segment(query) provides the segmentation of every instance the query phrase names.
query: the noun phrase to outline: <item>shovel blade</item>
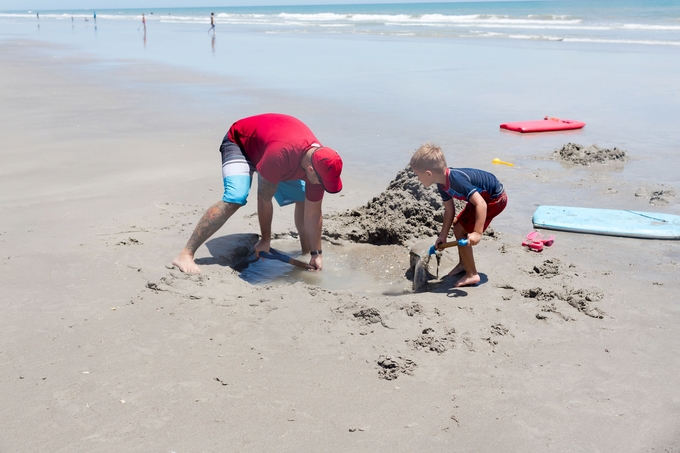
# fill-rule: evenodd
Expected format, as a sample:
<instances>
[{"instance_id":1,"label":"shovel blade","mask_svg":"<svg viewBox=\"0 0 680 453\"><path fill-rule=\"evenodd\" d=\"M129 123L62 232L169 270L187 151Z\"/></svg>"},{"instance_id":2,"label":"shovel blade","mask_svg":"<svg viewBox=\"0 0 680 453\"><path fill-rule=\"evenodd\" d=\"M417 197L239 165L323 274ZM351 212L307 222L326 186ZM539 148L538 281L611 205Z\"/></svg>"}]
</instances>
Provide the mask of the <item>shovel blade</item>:
<instances>
[{"instance_id":1,"label":"shovel blade","mask_svg":"<svg viewBox=\"0 0 680 453\"><path fill-rule=\"evenodd\" d=\"M429 280L436 278L429 270L429 265L430 257L434 252L430 253L430 250L433 248L431 240L418 243L410 249L410 264L409 273L412 273L412 288L414 292L420 291L427 286Z\"/></svg>"}]
</instances>

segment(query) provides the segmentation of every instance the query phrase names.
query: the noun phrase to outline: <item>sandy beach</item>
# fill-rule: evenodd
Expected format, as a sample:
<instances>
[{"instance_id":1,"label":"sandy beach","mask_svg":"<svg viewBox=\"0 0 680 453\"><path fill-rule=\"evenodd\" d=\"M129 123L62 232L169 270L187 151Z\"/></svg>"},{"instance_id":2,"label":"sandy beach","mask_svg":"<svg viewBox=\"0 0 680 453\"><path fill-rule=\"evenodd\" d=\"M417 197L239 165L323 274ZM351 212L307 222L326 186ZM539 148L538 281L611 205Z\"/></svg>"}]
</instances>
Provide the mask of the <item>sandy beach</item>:
<instances>
[{"instance_id":1,"label":"sandy beach","mask_svg":"<svg viewBox=\"0 0 680 453\"><path fill-rule=\"evenodd\" d=\"M564 204L587 192L590 205L678 213L678 188L621 177L619 164L595 166L586 172L550 160L553 149L526 157L515 167L489 166L506 185L511 203L475 251L483 284L473 288L456 289L448 278L414 294L406 277L410 244L383 246L353 243L343 239L326 242L327 276L315 277L289 271L281 281L252 285L233 268L258 232L255 196L197 254L202 276L186 276L170 265L204 210L221 196L218 144L232 121L249 114L275 110L318 119L316 127L341 149L353 139L339 132L351 112L339 109L329 115L313 103L262 91L259 104L244 100L207 108L177 87L186 79L207 89L226 82L145 62L111 70L106 77L90 77L87 57L74 54L49 59L50 45L7 40L0 44L0 286L0 451L279 452L353 451L680 452L680 249L677 242L557 233L554 245L537 254L519 245L530 230L538 192L542 203ZM329 215L360 207L381 194L394 175L380 175L378 187L350 164L342 196L327 196L323 207ZM292 213L277 209L273 229L283 250L294 250ZM343 288L333 276L334 267L363 275ZM403 169L419 141L410 141L395 151ZM439 273L445 273L455 265L452 251L444 253ZM650 204L654 191L666 191L661 203Z\"/></svg>"}]
</instances>

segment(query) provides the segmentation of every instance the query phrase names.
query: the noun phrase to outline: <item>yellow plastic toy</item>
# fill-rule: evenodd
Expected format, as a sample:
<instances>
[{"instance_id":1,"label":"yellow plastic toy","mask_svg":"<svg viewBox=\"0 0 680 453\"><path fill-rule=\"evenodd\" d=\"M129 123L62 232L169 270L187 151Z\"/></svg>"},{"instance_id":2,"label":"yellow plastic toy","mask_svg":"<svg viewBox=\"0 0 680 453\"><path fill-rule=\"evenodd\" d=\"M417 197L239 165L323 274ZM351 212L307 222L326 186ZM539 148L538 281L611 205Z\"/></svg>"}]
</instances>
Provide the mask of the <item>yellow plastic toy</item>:
<instances>
[{"instance_id":1,"label":"yellow plastic toy","mask_svg":"<svg viewBox=\"0 0 680 453\"><path fill-rule=\"evenodd\" d=\"M501 164L509 166L514 166L514 164L509 162L501 161L500 159L496 158L495 157L492 161L493 164Z\"/></svg>"}]
</instances>

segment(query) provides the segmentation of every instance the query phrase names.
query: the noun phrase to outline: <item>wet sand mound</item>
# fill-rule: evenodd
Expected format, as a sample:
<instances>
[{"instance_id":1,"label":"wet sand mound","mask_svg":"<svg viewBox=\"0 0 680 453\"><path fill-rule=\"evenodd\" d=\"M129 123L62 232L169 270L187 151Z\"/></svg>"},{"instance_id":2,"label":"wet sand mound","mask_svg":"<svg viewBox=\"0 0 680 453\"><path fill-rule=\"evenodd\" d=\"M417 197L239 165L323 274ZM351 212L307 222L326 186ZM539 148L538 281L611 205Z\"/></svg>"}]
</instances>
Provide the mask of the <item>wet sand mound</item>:
<instances>
[{"instance_id":1,"label":"wet sand mound","mask_svg":"<svg viewBox=\"0 0 680 453\"><path fill-rule=\"evenodd\" d=\"M407 167L399 172L382 193L363 206L324 218L324 235L331 238L378 245L393 244L405 245L414 239L438 235L442 224L444 210L440 196L434 185L426 189L419 181L411 168Z\"/></svg>"},{"instance_id":2,"label":"wet sand mound","mask_svg":"<svg viewBox=\"0 0 680 453\"><path fill-rule=\"evenodd\" d=\"M649 203L653 205L664 206L669 204L668 198L676 197L676 191L670 188L667 188L663 185L661 185L657 188L650 189L646 188L639 188L635 193L635 197L642 198L649 198Z\"/></svg>"},{"instance_id":3,"label":"wet sand mound","mask_svg":"<svg viewBox=\"0 0 680 453\"><path fill-rule=\"evenodd\" d=\"M441 354L452 348L454 348L456 343L455 334L456 333L455 328L449 328L445 329L444 334L440 336L435 335L434 329L430 328L425 328L420 336L412 340L406 340L406 343L413 349L417 350L432 351Z\"/></svg>"},{"instance_id":4,"label":"wet sand mound","mask_svg":"<svg viewBox=\"0 0 680 453\"><path fill-rule=\"evenodd\" d=\"M379 371L378 372L379 378L387 380L395 380L402 374L413 375L413 371L417 366L415 362L409 358L398 356L389 356L381 355L378 360Z\"/></svg>"},{"instance_id":5,"label":"wet sand mound","mask_svg":"<svg viewBox=\"0 0 680 453\"><path fill-rule=\"evenodd\" d=\"M602 319L605 313L598 308L591 305L603 299L604 295L601 291L597 290L590 291L582 289L575 289L565 286L562 291L546 290L540 287L533 288L521 291L522 297L535 299L539 301L550 302L555 300L564 301L581 312L591 317ZM558 313L554 303L544 306L542 311ZM564 320L573 320L572 318L568 319Z\"/></svg>"},{"instance_id":6,"label":"wet sand mound","mask_svg":"<svg viewBox=\"0 0 680 453\"><path fill-rule=\"evenodd\" d=\"M612 162L624 162L628 159L626 151L615 147L611 149L601 148L595 144L587 147L583 145L571 143L567 143L559 149L556 149L553 153L552 158L562 162L576 165L589 166L593 164L604 164Z\"/></svg>"}]
</instances>

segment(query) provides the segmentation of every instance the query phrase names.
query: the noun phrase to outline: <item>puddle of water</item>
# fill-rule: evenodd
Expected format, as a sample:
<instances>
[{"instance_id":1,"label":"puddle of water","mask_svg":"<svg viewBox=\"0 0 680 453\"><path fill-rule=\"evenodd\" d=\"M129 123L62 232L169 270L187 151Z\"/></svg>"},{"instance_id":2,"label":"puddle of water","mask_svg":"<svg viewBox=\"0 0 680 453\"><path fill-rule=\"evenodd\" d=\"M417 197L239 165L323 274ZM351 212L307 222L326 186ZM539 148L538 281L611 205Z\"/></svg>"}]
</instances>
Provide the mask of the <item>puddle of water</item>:
<instances>
[{"instance_id":1,"label":"puddle of water","mask_svg":"<svg viewBox=\"0 0 680 453\"><path fill-rule=\"evenodd\" d=\"M302 282L329 290L349 290L354 292L376 294L399 294L410 292L411 283L405 276L409 263L409 251L405 247L393 245L389 246L375 246L368 244L353 244L337 246L324 243L323 270L319 272L306 271L276 260L257 260L239 273L241 278L254 285L276 284ZM309 262L309 256L299 256L300 250L295 248L298 243L291 241L277 241L272 243L272 247L281 252L305 262Z\"/></svg>"}]
</instances>

